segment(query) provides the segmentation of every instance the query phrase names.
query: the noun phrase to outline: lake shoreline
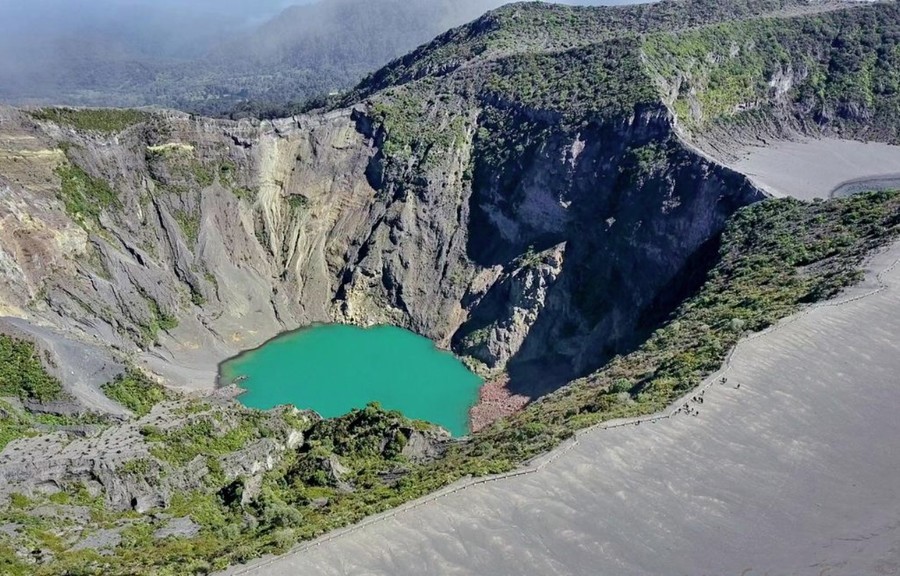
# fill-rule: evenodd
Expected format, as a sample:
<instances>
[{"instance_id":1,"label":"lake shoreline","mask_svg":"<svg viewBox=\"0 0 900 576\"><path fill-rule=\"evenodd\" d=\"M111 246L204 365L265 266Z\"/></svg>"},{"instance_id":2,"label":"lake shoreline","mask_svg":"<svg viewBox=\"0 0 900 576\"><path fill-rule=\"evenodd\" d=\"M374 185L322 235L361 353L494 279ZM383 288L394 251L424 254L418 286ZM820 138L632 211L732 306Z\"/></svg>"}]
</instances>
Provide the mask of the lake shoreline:
<instances>
[{"instance_id":1,"label":"lake shoreline","mask_svg":"<svg viewBox=\"0 0 900 576\"><path fill-rule=\"evenodd\" d=\"M245 351L220 363L217 378L218 389L229 387L246 390L235 398L247 407L263 410L286 404L315 411L326 418L337 417L373 402L378 402L387 409L399 410L409 418L423 420L442 426L458 438L470 435L472 427L469 411L478 403L484 381L451 352L438 347L434 342L403 328L386 325L363 327L350 324L315 324L281 334L259 347Z\"/></svg>"}]
</instances>

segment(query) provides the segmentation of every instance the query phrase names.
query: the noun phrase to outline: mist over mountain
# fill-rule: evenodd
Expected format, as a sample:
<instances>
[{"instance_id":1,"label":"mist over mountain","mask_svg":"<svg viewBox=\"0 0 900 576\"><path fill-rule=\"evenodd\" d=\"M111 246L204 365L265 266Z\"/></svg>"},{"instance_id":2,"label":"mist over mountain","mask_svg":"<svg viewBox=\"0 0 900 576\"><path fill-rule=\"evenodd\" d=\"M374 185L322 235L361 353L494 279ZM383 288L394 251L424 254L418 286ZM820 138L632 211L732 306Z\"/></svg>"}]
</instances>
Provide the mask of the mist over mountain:
<instances>
[{"instance_id":1,"label":"mist over mountain","mask_svg":"<svg viewBox=\"0 0 900 576\"><path fill-rule=\"evenodd\" d=\"M27 2L0 1L0 102L22 105L163 106L216 115L242 108L244 113L285 114L303 100L350 87L373 70L444 31L503 4L505 0L258 0L158 0L31 0ZM626 1L578 2L586 4L614 4Z\"/></svg>"}]
</instances>

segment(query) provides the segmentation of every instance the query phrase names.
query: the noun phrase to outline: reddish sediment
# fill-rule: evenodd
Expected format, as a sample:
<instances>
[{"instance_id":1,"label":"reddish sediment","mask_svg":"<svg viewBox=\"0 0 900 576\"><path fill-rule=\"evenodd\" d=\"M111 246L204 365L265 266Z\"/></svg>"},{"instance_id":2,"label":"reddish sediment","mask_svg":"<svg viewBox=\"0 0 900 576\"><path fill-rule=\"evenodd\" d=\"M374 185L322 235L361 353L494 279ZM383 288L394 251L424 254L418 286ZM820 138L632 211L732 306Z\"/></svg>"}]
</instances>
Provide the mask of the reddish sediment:
<instances>
[{"instance_id":1,"label":"reddish sediment","mask_svg":"<svg viewBox=\"0 0 900 576\"><path fill-rule=\"evenodd\" d=\"M470 426L473 433L483 430L502 417L513 414L521 410L530 402L531 398L520 394L515 394L508 389L509 378L504 374L486 382L480 391L479 401L470 411Z\"/></svg>"}]
</instances>

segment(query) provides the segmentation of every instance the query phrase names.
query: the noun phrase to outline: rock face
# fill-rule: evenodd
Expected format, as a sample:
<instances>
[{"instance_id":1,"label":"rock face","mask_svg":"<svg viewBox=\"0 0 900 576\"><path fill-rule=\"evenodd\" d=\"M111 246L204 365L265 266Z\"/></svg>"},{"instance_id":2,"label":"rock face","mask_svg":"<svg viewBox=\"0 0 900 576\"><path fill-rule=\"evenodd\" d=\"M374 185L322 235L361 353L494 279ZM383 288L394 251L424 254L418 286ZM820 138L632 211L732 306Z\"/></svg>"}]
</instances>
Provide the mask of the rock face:
<instances>
[{"instance_id":1,"label":"rock face","mask_svg":"<svg viewBox=\"0 0 900 576\"><path fill-rule=\"evenodd\" d=\"M438 458L443 455L451 439L450 434L443 429L427 430L406 429L401 431L407 439L406 443L401 453L405 457L414 462L427 462Z\"/></svg>"},{"instance_id":2,"label":"rock face","mask_svg":"<svg viewBox=\"0 0 900 576\"><path fill-rule=\"evenodd\" d=\"M476 302L470 319L456 335L456 346L495 369L509 369L512 389L533 397L599 365L636 342L658 317L664 316L692 284L692 276L703 269L703 259L728 217L738 208L764 197L744 177L693 154L671 136L668 114L661 108L651 108L613 125L550 139L503 168L509 172L492 173L473 199L482 218L470 241L476 259L486 265L502 265L506 253L514 255L511 267Z\"/></svg>"},{"instance_id":3,"label":"rock face","mask_svg":"<svg viewBox=\"0 0 900 576\"><path fill-rule=\"evenodd\" d=\"M171 519L165 526L157 530L153 533L153 537L157 539L163 539L168 537L181 538L192 538L200 532L201 527L188 517Z\"/></svg>"},{"instance_id":4,"label":"rock face","mask_svg":"<svg viewBox=\"0 0 900 576\"><path fill-rule=\"evenodd\" d=\"M256 346L284 329L333 318L331 302L340 279L351 240L365 234L370 217L365 208L376 196L363 175L369 154L365 140L354 130L349 114L257 126L209 123L174 114L160 117L113 137L81 134L52 125L37 126L24 114L6 109L0 130L19 155L42 153L40 168L10 179L7 161L0 168L2 184L0 253L5 264L0 294L4 315L18 317L86 344L98 344L117 357L137 354L174 386L213 387L216 362L243 348ZM78 224L61 202L60 166L77 165L87 178L110 182L117 201L103 210L97 221ZM87 402L89 394L71 381L64 367L60 372L76 396Z\"/></svg>"},{"instance_id":5,"label":"rock face","mask_svg":"<svg viewBox=\"0 0 900 576\"><path fill-rule=\"evenodd\" d=\"M494 285L486 298L493 299L493 307L484 302L479 308L489 324L470 333L460 342L467 354L482 362L491 369L504 366L521 348L529 331L546 305L549 290L554 285L562 270L565 247L564 243L539 254L526 254L520 261L521 265L511 272L502 276ZM475 325L482 319L476 316L470 321Z\"/></svg>"},{"instance_id":6,"label":"rock face","mask_svg":"<svg viewBox=\"0 0 900 576\"><path fill-rule=\"evenodd\" d=\"M118 546L121 541L121 528L119 529L111 529L99 530L89 535L81 541L75 544L72 548L73 551L84 550L95 550L101 553L109 553L110 550Z\"/></svg>"},{"instance_id":7,"label":"rock face","mask_svg":"<svg viewBox=\"0 0 900 576\"><path fill-rule=\"evenodd\" d=\"M303 434L286 426L278 410L262 415L264 426L269 436L249 441L221 455L206 450L185 463L154 450L155 436L168 435L165 446L181 446L179 442L194 441L205 433L218 439L246 425L246 416L253 413L230 402L205 405L198 411L196 403L182 400L160 404L147 416L107 428L100 434L92 437L74 438L61 432L55 434L17 440L0 453L0 502L6 501L11 493L34 494L52 494L82 486L94 497L102 495L108 507L114 510L134 510L142 513L167 506L175 493L185 493L203 488L208 474L221 473L227 481L239 478L248 483L274 467L287 451L294 449L303 441Z\"/></svg>"},{"instance_id":8,"label":"rock face","mask_svg":"<svg viewBox=\"0 0 900 576\"><path fill-rule=\"evenodd\" d=\"M474 127L411 186L382 157L385 135L372 123L370 108L362 107L262 124L201 120L174 113L158 115L113 137L33 121L24 113L4 108L0 136L9 154L35 164L27 173L10 172L17 162L0 159L0 260L4 261L0 298L9 326L43 326L31 331L37 340L67 339L82 350L101 349L111 370L133 355L172 386L207 389L215 384L216 363L238 351L258 345L281 331L316 322L391 323L409 328L483 362L491 372L538 363L560 367L562 380L595 366L627 342L645 312L662 301L687 264L738 207L762 197L743 178L688 152L672 140L669 117L662 106L574 134L556 133L491 174L475 153ZM107 182L117 198L91 218L65 207L64 171L71 166L84 173L77 185ZM84 372L70 356L62 359L59 374L82 403L107 409L96 389L103 377L87 383L75 378ZM627 166L632 150L660 141L670 165L639 174ZM474 167L474 181L463 177Z\"/></svg>"}]
</instances>

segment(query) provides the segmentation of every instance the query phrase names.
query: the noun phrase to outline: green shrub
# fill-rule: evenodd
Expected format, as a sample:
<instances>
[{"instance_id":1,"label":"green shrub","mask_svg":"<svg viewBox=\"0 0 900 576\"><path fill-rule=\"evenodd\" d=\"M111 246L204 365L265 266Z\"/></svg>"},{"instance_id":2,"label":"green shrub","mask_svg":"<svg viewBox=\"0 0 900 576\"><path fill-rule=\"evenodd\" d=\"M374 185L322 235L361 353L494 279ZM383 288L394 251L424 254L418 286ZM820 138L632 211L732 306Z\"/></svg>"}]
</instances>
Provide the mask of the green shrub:
<instances>
[{"instance_id":1,"label":"green shrub","mask_svg":"<svg viewBox=\"0 0 900 576\"><path fill-rule=\"evenodd\" d=\"M185 238L190 245L196 244L199 237L201 223L199 216L196 215L189 212L179 210L174 213L173 216L181 229Z\"/></svg>"},{"instance_id":2,"label":"green shrub","mask_svg":"<svg viewBox=\"0 0 900 576\"><path fill-rule=\"evenodd\" d=\"M239 450L249 442L265 437L268 432L265 427L266 414L250 410L240 413L235 422L227 423L217 421L216 412L205 414L182 427L163 431L150 427L141 431L147 441L152 442L151 453L161 460L178 465L185 465L199 455L208 456L219 456Z\"/></svg>"},{"instance_id":3,"label":"green shrub","mask_svg":"<svg viewBox=\"0 0 900 576\"><path fill-rule=\"evenodd\" d=\"M309 200L306 196L300 195L291 195L287 197L288 203L295 212L301 212L305 210L309 207Z\"/></svg>"},{"instance_id":4,"label":"green shrub","mask_svg":"<svg viewBox=\"0 0 900 576\"><path fill-rule=\"evenodd\" d=\"M58 399L64 395L61 383L54 377L48 374L42 363L34 343L14 338L0 334L0 396L9 396L18 397L24 400L35 400L44 402Z\"/></svg>"},{"instance_id":5,"label":"green shrub","mask_svg":"<svg viewBox=\"0 0 900 576\"><path fill-rule=\"evenodd\" d=\"M0 401L0 451L2 451L10 442L19 438L33 436L37 434L32 422L24 415L15 410L7 402Z\"/></svg>"},{"instance_id":6,"label":"green shrub","mask_svg":"<svg viewBox=\"0 0 900 576\"><path fill-rule=\"evenodd\" d=\"M177 318L166 312L160 307L159 303L146 293L142 293L149 310L149 318L140 326L142 334L141 334L144 344L148 345L157 342L160 331L170 331L176 328L179 324Z\"/></svg>"},{"instance_id":7,"label":"green shrub","mask_svg":"<svg viewBox=\"0 0 900 576\"><path fill-rule=\"evenodd\" d=\"M152 467L150 460L143 458L138 458L140 459L131 460L122 465L118 470L119 473L138 477L142 477L148 474Z\"/></svg>"},{"instance_id":8,"label":"green shrub","mask_svg":"<svg viewBox=\"0 0 900 576\"><path fill-rule=\"evenodd\" d=\"M162 386L152 381L139 371L133 369L121 375L111 382L104 385L102 389L109 398L118 402L139 416L147 415L156 404L171 398L172 394Z\"/></svg>"}]
</instances>

